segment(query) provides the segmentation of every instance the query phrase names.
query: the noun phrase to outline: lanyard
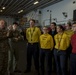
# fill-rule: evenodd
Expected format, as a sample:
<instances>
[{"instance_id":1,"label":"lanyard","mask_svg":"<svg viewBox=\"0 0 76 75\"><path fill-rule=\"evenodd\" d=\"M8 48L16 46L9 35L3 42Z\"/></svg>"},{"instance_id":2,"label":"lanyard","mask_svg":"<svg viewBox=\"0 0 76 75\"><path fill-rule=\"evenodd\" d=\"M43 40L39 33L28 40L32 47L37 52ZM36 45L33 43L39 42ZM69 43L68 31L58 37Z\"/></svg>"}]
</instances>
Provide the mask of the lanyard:
<instances>
[{"instance_id":1,"label":"lanyard","mask_svg":"<svg viewBox=\"0 0 76 75\"><path fill-rule=\"evenodd\" d=\"M60 46L60 45L63 35L62 33L61 38L58 37L58 36L57 34L58 41L58 50Z\"/></svg>"},{"instance_id":2,"label":"lanyard","mask_svg":"<svg viewBox=\"0 0 76 75\"><path fill-rule=\"evenodd\" d=\"M32 28L30 28L31 40L32 42L32 37L34 33L35 29L35 26L32 33L31 29Z\"/></svg>"}]
</instances>

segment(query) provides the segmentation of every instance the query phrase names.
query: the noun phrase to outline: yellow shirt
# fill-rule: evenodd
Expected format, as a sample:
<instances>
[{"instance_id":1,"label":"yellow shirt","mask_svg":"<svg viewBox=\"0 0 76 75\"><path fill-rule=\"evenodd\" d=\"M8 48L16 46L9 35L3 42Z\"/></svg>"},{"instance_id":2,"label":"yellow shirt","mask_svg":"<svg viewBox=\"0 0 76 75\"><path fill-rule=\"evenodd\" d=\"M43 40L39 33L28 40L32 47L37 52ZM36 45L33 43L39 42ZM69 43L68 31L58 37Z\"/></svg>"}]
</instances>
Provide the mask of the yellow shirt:
<instances>
[{"instance_id":1,"label":"yellow shirt","mask_svg":"<svg viewBox=\"0 0 76 75\"><path fill-rule=\"evenodd\" d=\"M64 34L56 34L54 37L56 46L55 44L55 47L56 49L61 50L66 50L69 46L70 43L69 38L67 34L63 33Z\"/></svg>"},{"instance_id":2,"label":"yellow shirt","mask_svg":"<svg viewBox=\"0 0 76 75\"><path fill-rule=\"evenodd\" d=\"M66 30L65 32L68 36L70 40L71 38L71 37L74 33L71 29L70 30Z\"/></svg>"},{"instance_id":3,"label":"yellow shirt","mask_svg":"<svg viewBox=\"0 0 76 75\"><path fill-rule=\"evenodd\" d=\"M26 33L26 39L27 39L29 43L35 43L39 42L39 38L41 34L41 32L39 28L37 27L33 27L31 28L27 28Z\"/></svg>"},{"instance_id":4,"label":"yellow shirt","mask_svg":"<svg viewBox=\"0 0 76 75\"><path fill-rule=\"evenodd\" d=\"M54 45L52 36L49 34L42 34L40 37L40 45L42 49L51 49L52 50Z\"/></svg>"}]
</instances>

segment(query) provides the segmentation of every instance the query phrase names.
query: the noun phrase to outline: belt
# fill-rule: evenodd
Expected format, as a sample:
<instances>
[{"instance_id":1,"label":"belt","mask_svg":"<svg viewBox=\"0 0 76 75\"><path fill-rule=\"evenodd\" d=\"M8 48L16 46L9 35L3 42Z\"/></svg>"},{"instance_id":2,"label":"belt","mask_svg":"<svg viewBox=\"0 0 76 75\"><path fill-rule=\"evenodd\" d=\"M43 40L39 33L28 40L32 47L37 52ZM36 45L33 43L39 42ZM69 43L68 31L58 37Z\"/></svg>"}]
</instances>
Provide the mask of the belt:
<instances>
[{"instance_id":1,"label":"belt","mask_svg":"<svg viewBox=\"0 0 76 75\"><path fill-rule=\"evenodd\" d=\"M60 50L55 48L56 51L57 49L57 52L64 51L62 52L66 52L66 50Z\"/></svg>"},{"instance_id":2,"label":"belt","mask_svg":"<svg viewBox=\"0 0 76 75\"><path fill-rule=\"evenodd\" d=\"M37 44L39 43L27 43L31 45Z\"/></svg>"}]
</instances>

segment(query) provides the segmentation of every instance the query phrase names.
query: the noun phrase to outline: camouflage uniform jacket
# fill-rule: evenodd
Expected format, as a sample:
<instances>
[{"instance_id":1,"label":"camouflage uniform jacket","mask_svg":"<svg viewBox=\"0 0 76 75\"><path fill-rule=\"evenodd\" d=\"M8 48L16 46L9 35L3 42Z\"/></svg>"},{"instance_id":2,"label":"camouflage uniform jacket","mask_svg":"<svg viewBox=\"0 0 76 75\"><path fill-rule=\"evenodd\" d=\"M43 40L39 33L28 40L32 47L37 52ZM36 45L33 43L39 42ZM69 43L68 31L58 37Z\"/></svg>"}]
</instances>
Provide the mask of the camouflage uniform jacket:
<instances>
[{"instance_id":1,"label":"camouflage uniform jacket","mask_svg":"<svg viewBox=\"0 0 76 75\"><path fill-rule=\"evenodd\" d=\"M0 52L7 52L9 50L9 46L7 34L7 30L2 29L1 31L0 29Z\"/></svg>"},{"instance_id":2,"label":"camouflage uniform jacket","mask_svg":"<svg viewBox=\"0 0 76 75\"><path fill-rule=\"evenodd\" d=\"M16 30L14 31L12 31L12 39L11 37L12 42L18 42L23 40L23 38L21 34L20 35L20 31ZM17 40L16 41L16 39L17 39Z\"/></svg>"}]
</instances>

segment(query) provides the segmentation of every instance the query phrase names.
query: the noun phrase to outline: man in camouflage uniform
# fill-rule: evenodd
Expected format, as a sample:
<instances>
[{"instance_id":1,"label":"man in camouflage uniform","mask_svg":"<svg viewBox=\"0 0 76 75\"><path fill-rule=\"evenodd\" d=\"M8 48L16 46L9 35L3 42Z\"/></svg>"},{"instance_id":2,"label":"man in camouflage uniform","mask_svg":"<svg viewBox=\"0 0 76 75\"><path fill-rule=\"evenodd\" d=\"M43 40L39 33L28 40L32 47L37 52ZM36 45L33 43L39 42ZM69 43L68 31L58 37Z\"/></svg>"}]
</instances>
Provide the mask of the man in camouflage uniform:
<instances>
[{"instance_id":1,"label":"man in camouflage uniform","mask_svg":"<svg viewBox=\"0 0 76 75\"><path fill-rule=\"evenodd\" d=\"M15 63L16 65L14 73L15 72L21 72L19 69L19 60L20 54L19 56L21 49L19 46L21 43L23 39L22 35L21 35L19 30L18 27L17 23L15 23L11 26L13 27L12 33L11 36L12 34L11 43L12 47L11 56L11 60L10 71L12 72L13 64L14 59L13 56L15 57ZM11 73L11 74L12 74L12 73Z\"/></svg>"},{"instance_id":2,"label":"man in camouflage uniform","mask_svg":"<svg viewBox=\"0 0 76 75\"><path fill-rule=\"evenodd\" d=\"M5 21L4 20L0 20L0 75L7 75L7 71L8 63L8 55L9 45L8 40L9 34L5 28Z\"/></svg>"}]
</instances>

